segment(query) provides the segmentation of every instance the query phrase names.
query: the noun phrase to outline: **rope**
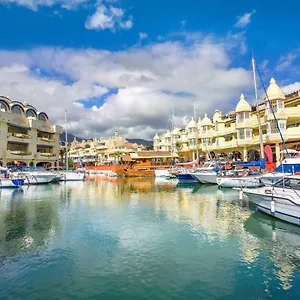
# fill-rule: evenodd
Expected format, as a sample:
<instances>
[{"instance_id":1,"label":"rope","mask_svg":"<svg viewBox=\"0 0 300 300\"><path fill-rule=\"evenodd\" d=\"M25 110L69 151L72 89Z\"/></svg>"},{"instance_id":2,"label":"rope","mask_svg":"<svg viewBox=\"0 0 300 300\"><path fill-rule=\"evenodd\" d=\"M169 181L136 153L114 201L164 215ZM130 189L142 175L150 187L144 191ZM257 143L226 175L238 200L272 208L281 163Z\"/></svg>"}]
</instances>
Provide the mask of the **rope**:
<instances>
[{"instance_id":1,"label":"rope","mask_svg":"<svg viewBox=\"0 0 300 300\"><path fill-rule=\"evenodd\" d=\"M290 156L287 149L279 124L274 111L273 106L270 100L268 95L264 84L260 73L258 68L256 64L256 69L258 74L263 88L267 99L273 116L276 124L277 129L280 135L280 137L282 141L284 148L288 156L289 158Z\"/></svg>"}]
</instances>

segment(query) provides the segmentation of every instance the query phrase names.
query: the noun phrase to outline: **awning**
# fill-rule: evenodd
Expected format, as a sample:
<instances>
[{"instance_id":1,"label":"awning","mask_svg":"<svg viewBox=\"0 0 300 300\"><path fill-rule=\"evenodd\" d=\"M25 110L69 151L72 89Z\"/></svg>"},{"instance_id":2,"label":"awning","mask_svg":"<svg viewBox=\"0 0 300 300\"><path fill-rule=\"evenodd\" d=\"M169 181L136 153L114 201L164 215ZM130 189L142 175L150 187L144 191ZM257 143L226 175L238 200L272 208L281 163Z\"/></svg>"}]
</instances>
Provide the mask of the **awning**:
<instances>
[{"instance_id":1,"label":"awning","mask_svg":"<svg viewBox=\"0 0 300 300\"><path fill-rule=\"evenodd\" d=\"M46 131L47 130L42 130L38 129L39 132L50 134L54 134L54 132Z\"/></svg>"},{"instance_id":2,"label":"awning","mask_svg":"<svg viewBox=\"0 0 300 300\"><path fill-rule=\"evenodd\" d=\"M28 130L29 130L32 128L24 126L10 123L8 123L8 125L13 127L20 128Z\"/></svg>"}]
</instances>

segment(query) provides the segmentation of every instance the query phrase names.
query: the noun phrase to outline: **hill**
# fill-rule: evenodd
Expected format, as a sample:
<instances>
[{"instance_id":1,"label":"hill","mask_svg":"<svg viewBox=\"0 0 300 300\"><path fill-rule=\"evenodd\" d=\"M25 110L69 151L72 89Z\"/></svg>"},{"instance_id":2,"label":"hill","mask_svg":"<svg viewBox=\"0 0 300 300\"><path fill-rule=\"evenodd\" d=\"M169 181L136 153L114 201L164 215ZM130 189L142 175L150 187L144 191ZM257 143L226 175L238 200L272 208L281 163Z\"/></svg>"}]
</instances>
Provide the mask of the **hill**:
<instances>
[{"instance_id":1,"label":"hill","mask_svg":"<svg viewBox=\"0 0 300 300\"><path fill-rule=\"evenodd\" d=\"M146 146L153 145L153 141L146 140L142 139L127 139L129 143L136 143L140 145L142 144L142 145ZM81 142L83 139L74 135L70 133L69 132L67 136L68 142L69 143L71 143L74 139L76 136L77 141ZM60 142L64 144L65 140L65 133L62 133L60 136Z\"/></svg>"}]
</instances>

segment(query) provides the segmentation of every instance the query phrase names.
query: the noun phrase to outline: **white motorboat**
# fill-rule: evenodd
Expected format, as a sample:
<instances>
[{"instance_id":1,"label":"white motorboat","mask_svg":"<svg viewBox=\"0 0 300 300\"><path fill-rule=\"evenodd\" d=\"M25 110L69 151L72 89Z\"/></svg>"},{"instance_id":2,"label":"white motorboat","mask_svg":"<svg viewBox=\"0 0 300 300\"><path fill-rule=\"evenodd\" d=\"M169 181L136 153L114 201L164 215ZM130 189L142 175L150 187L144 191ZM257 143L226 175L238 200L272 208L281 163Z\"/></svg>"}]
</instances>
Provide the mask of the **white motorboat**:
<instances>
[{"instance_id":1,"label":"white motorboat","mask_svg":"<svg viewBox=\"0 0 300 300\"><path fill-rule=\"evenodd\" d=\"M243 188L245 187L250 188L254 188L262 185L259 176L243 176L245 177L218 176L217 179L217 183L219 187L226 188Z\"/></svg>"},{"instance_id":2,"label":"white motorboat","mask_svg":"<svg viewBox=\"0 0 300 300\"><path fill-rule=\"evenodd\" d=\"M67 172L63 172L60 181L84 181L85 179L85 173L83 172L73 172L69 171L71 172L65 171Z\"/></svg>"},{"instance_id":3,"label":"white motorboat","mask_svg":"<svg viewBox=\"0 0 300 300\"><path fill-rule=\"evenodd\" d=\"M218 167L217 162L211 162L207 161L209 162L205 162L203 166L199 168L193 173L191 173L192 177L193 177L198 181L201 183L208 184L206 183L213 184L217 184L217 175Z\"/></svg>"},{"instance_id":4,"label":"white motorboat","mask_svg":"<svg viewBox=\"0 0 300 300\"><path fill-rule=\"evenodd\" d=\"M242 193L246 195L257 207L261 211L268 214L285 221L289 222L293 224L300 225L300 176L294 175L295 176L284 177L276 183L271 186L264 186L252 189L242 189Z\"/></svg>"},{"instance_id":5,"label":"white motorboat","mask_svg":"<svg viewBox=\"0 0 300 300\"><path fill-rule=\"evenodd\" d=\"M166 169L158 169L154 170L155 174L155 177L165 177L170 176L170 172Z\"/></svg>"},{"instance_id":6,"label":"white motorboat","mask_svg":"<svg viewBox=\"0 0 300 300\"><path fill-rule=\"evenodd\" d=\"M22 171L18 173L18 177L19 176L24 178L24 184L26 185L45 184L50 183L56 176L57 175L50 172L44 171Z\"/></svg>"},{"instance_id":7,"label":"white motorboat","mask_svg":"<svg viewBox=\"0 0 300 300\"><path fill-rule=\"evenodd\" d=\"M1 178L0 181L0 188L18 188L24 185L24 179L22 178L11 179Z\"/></svg>"}]
</instances>

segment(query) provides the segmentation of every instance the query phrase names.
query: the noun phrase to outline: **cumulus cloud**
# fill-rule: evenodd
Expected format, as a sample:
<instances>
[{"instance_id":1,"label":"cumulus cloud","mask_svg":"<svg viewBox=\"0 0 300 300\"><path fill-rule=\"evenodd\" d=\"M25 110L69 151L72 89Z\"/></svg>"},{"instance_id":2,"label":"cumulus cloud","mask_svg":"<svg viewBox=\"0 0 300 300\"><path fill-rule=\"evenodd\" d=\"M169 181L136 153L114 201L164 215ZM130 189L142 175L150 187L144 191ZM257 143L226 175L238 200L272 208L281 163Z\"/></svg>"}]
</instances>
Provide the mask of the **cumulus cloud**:
<instances>
[{"instance_id":1,"label":"cumulus cloud","mask_svg":"<svg viewBox=\"0 0 300 300\"><path fill-rule=\"evenodd\" d=\"M253 11L246 13L243 15L238 17L238 19L235 25L235 27L239 28L243 28L247 26L251 22L251 18L256 11L255 10L251 10Z\"/></svg>"},{"instance_id":2,"label":"cumulus cloud","mask_svg":"<svg viewBox=\"0 0 300 300\"><path fill-rule=\"evenodd\" d=\"M290 67L294 61L297 57L296 51L295 53L289 53L286 55L280 57L276 67L275 70L278 71L282 71ZM298 52L300 52L299 50Z\"/></svg>"},{"instance_id":3,"label":"cumulus cloud","mask_svg":"<svg viewBox=\"0 0 300 300\"><path fill-rule=\"evenodd\" d=\"M13 4L26 7L33 10L38 10L39 7L50 7L55 5L59 5L64 8L69 9L75 8L79 5L89 1L90 0L0 0L0 4Z\"/></svg>"},{"instance_id":4,"label":"cumulus cloud","mask_svg":"<svg viewBox=\"0 0 300 300\"><path fill-rule=\"evenodd\" d=\"M84 26L88 29L103 30L108 29L114 31L118 28L124 29L128 29L132 28L133 24L132 19L132 15L125 19L124 11L123 9L112 6L108 7L102 4L100 4L97 8L96 12L88 18Z\"/></svg>"},{"instance_id":5,"label":"cumulus cloud","mask_svg":"<svg viewBox=\"0 0 300 300\"><path fill-rule=\"evenodd\" d=\"M152 138L156 132L161 133L171 126L171 101L175 105L176 125L181 125L192 115L194 98L196 102L197 114L202 117L206 113L212 114L216 107L225 113L234 108L240 94L252 86L252 77L248 70L231 66L231 59L236 51L228 45L230 41L203 37L187 44L183 41L168 41L129 48L122 51L113 51L90 49L39 48L23 51L0 51L0 93L16 100L25 101L48 113L53 123L63 124L64 110L68 109L72 132L83 137L92 137L110 135L116 130L126 137Z\"/></svg>"},{"instance_id":6,"label":"cumulus cloud","mask_svg":"<svg viewBox=\"0 0 300 300\"><path fill-rule=\"evenodd\" d=\"M139 35L140 40L146 39L148 36L148 34L144 32L140 32Z\"/></svg>"}]
</instances>

